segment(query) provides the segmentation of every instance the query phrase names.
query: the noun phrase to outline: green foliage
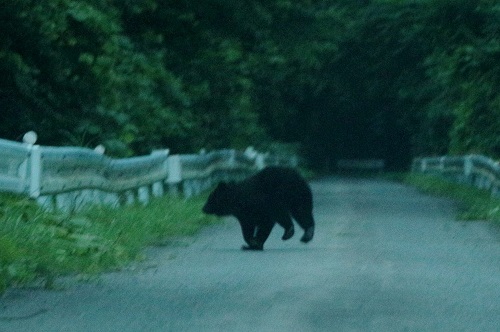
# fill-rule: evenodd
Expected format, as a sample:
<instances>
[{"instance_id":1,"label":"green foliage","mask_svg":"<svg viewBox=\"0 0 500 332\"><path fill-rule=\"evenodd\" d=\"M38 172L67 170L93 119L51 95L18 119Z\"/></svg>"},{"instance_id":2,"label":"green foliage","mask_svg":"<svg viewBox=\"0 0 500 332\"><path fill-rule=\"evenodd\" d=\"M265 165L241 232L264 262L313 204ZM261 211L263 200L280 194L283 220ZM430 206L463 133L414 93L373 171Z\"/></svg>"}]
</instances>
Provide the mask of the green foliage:
<instances>
[{"instance_id":1,"label":"green foliage","mask_svg":"<svg viewBox=\"0 0 500 332\"><path fill-rule=\"evenodd\" d=\"M7 78L0 89L1 101L8 110L7 120L17 118L20 112L23 122L5 121L0 126L0 134L7 138L16 138L29 128L38 131L42 144L66 144L93 145L104 143L112 155L124 155L144 152L156 147L169 147L175 151L222 147L240 147L268 141L269 137L288 140L300 130L293 120L299 113L295 103L304 98L306 90L317 90L318 76L323 67L323 60L336 52L338 35L332 28L346 26L340 19L344 10L328 6L314 7L310 1L288 1L236 3L216 0L193 3L189 1L125 1L104 4L90 0L51 0L42 5L32 1L25 0L6 5L2 29L7 37L0 50L4 65L1 69Z\"/></svg>"},{"instance_id":2,"label":"green foliage","mask_svg":"<svg viewBox=\"0 0 500 332\"><path fill-rule=\"evenodd\" d=\"M500 58L500 39L498 38L500 13L498 5L491 1L455 1L434 6L426 19L427 26L423 32L440 31L440 34L434 34L433 49L424 62L435 93L435 99L431 101L428 116L433 116L438 112L448 117L448 142L447 147L451 153L463 154L473 152L499 156L500 148L497 136L499 96L497 92L500 80L500 72L496 64Z\"/></svg>"},{"instance_id":3,"label":"green foliage","mask_svg":"<svg viewBox=\"0 0 500 332\"><path fill-rule=\"evenodd\" d=\"M311 100L319 111L310 110L311 106L305 111L312 114L310 145L315 149L318 162L323 158L334 162L335 158L376 156L386 159L390 167L406 165L412 155L425 155L475 152L499 157L498 138L498 90L500 79L497 65L499 58L500 7L495 1L483 0L429 1L374 1L356 8L350 32L339 46L339 54L332 63L328 82L323 94Z\"/></svg>"},{"instance_id":4,"label":"green foliage","mask_svg":"<svg viewBox=\"0 0 500 332\"><path fill-rule=\"evenodd\" d=\"M131 261L142 258L142 250L145 246L157 243L173 237L191 235L205 225L214 222L214 219L204 216L201 212L203 198L197 198L186 201L180 198L168 197L155 200L146 207L140 205L114 209L97 207L75 215L62 215L43 212L34 203L22 198L1 195L0 200L0 291L10 285L22 285L39 281L44 281L46 287L51 287L56 276L64 274L79 274L90 275L106 270L120 268Z\"/></svg>"},{"instance_id":5,"label":"green foliage","mask_svg":"<svg viewBox=\"0 0 500 332\"><path fill-rule=\"evenodd\" d=\"M413 155L476 152L500 157L500 143L498 139L500 61L500 7L495 0L419 0L324 1L252 0L247 1L211 0L150 0L101 2L94 0L3 1L0 22L3 37L0 41L0 106L1 110L0 138L17 139L27 130L37 130L41 144L106 145L108 153L118 156L147 153L152 149L169 147L173 152L191 152L203 148L266 146L271 142L299 143L315 164L332 165L339 158L384 158L392 168L405 166Z\"/></svg>"}]
</instances>

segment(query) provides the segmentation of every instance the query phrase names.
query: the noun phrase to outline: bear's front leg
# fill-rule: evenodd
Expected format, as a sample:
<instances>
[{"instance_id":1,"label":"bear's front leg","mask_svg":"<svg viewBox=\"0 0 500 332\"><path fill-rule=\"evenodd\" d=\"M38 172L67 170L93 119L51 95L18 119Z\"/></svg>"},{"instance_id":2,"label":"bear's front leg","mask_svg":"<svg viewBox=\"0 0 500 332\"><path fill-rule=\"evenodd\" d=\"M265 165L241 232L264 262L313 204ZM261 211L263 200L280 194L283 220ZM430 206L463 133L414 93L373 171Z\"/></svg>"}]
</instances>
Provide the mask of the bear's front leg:
<instances>
[{"instance_id":1,"label":"bear's front leg","mask_svg":"<svg viewBox=\"0 0 500 332\"><path fill-rule=\"evenodd\" d=\"M240 248L243 250L253 250L262 251L263 249L263 243L260 243L254 238L247 240L246 241L248 245L244 245Z\"/></svg>"},{"instance_id":2,"label":"bear's front leg","mask_svg":"<svg viewBox=\"0 0 500 332\"><path fill-rule=\"evenodd\" d=\"M254 236L254 235L256 231L256 227L253 223L246 221L239 220L241 226L242 232L244 239L247 244L242 246L242 250L263 250L263 243L259 243Z\"/></svg>"},{"instance_id":3,"label":"bear's front leg","mask_svg":"<svg viewBox=\"0 0 500 332\"><path fill-rule=\"evenodd\" d=\"M254 244L252 245L244 245L240 248L243 250L248 251L263 251L263 244Z\"/></svg>"},{"instance_id":4,"label":"bear's front leg","mask_svg":"<svg viewBox=\"0 0 500 332\"><path fill-rule=\"evenodd\" d=\"M263 250L263 246L265 242L269 236L274 225L274 223L270 221L268 221L256 227L256 233L255 238L253 238L248 241L247 240L248 246L243 246L242 249L245 250Z\"/></svg>"}]
</instances>

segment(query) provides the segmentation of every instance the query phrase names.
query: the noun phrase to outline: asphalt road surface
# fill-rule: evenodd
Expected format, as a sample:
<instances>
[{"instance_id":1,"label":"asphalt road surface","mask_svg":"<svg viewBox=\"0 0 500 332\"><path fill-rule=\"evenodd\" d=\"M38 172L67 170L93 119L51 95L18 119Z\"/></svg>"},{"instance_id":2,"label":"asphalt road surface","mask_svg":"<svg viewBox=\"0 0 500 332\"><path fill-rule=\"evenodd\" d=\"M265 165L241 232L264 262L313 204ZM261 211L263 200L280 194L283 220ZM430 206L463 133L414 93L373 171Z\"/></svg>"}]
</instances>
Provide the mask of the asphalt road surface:
<instances>
[{"instance_id":1,"label":"asphalt road surface","mask_svg":"<svg viewBox=\"0 0 500 332\"><path fill-rule=\"evenodd\" d=\"M315 240L306 245L299 242L300 232L287 242L280 241L282 230L278 225L272 232L263 252L247 252L239 249L243 243L237 223L231 218L221 225L210 227L192 239L190 245L148 249L149 260L139 268L105 275L96 282L71 284L58 291L36 290L9 290L0 300L0 331L135 331L288 331L500 331L500 235L496 227L484 222L459 222L454 220L455 207L452 201L422 195L413 189L399 184L377 180L327 178L312 183L317 224Z\"/></svg>"}]
</instances>

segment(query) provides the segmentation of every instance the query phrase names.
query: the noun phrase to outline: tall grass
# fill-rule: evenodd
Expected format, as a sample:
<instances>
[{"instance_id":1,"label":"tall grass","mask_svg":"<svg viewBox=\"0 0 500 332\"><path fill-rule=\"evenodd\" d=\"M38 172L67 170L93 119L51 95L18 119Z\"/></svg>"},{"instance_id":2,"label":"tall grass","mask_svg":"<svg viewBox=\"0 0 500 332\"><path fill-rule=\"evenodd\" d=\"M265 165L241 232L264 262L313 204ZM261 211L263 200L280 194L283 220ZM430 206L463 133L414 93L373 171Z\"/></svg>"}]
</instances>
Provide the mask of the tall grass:
<instances>
[{"instance_id":1,"label":"tall grass","mask_svg":"<svg viewBox=\"0 0 500 332\"><path fill-rule=\"evenodd\" d=\"M43 281L49 288L56 276L68 274L92 274L121 267L141 257L141 252L144 247L174 236L192 235L204 226L213 223L217 219L202 215L201 208L205 197L199 197L187 200L170 196L155 199L146 206L136 205L116 209L97 207L72 215L43 212L34 202L24 198L10 195L0 194L0 293L7 287L14 285L24 285L37 281Z\"/></svg>"}]
</instances>

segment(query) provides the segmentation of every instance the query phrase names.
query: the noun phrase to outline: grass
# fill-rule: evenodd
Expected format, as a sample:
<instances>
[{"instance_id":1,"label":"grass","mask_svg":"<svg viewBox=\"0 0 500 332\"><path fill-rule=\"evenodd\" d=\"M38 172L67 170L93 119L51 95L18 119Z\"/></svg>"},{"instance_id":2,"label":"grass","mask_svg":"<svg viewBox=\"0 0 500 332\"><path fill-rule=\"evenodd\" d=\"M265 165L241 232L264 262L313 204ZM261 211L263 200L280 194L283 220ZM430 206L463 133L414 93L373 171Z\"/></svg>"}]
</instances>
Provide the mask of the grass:
<instances>
[{"instance_id":1,"label":"grass","mask_svg":"<svg viewBox=\"0 0 500 332\"><path fill-rule=\"evenodd\" d=\"M490 192L467 185L453 182L437 176L408 173L410 174L401 175L394 177L407 184L414 186L424 192L434 195L452 198L460 204L460 211L457 218L461 220L479 220L500 222L500 198L491 196Z\"/></svg>"},{"instance_id":2,"label":"grass","mask_svg":"<svg viewBox=\"0 0 500 332\"><path fill-rule=\"evenodd\" d=\"M100 272L118 269L143 256L142 251L146 246L161 243L172 237L193 235L201 228L216 221L217 219L203 215L201 208L206 197L202 196L187 200L171 196L155 199L146 206L136 205L115 209L104 207L95 207L86 211L71 215L43 212L32 200L12 195L0 194L0 295L7 287L27 285L42 281L46 287L51 287L56 276L75 274L80 275L94 275Z\"/></svg>"}]
</instances>

